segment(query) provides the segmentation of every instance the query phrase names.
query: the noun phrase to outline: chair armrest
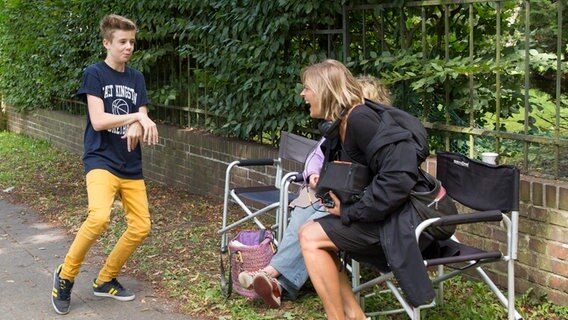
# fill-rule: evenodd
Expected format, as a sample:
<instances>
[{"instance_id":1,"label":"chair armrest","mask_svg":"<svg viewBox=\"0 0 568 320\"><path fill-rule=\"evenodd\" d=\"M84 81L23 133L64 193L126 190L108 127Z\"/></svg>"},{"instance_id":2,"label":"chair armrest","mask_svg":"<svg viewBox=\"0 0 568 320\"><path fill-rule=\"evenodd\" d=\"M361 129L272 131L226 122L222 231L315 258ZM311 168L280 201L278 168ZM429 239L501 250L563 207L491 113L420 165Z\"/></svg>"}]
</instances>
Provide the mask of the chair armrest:
<instances>
[{"instance_id":1,"label":"chair armrest","mask_svg":"<svg viewBox=\"0 0 568 320\"><path fill-rule=\"evenodd\" d=\"M239 160L236 164L236 165L241 166L257 166L272 165L274 164L276 160L274 159L242 159L244 160Z\"/></svg>"},{"instance_id":2,"label":"chair armrest","mask_svg":"<svg viewBox=\"0 0 568 320\"><path fill-rule=\"evenodd\" d=\"M503 214L498 210L491 210L487 211L477 211L470 213L465 213L456 215L440 217L441 218L431 218L423 221L416 227L415 232L416 240L418 241L421 234L425 229L431 226L439 226L452 225L469 224L481 222L495 222L503 220Z\"/></svg>"},{"instance_id":3,"label":"chair armrest","mask_svg":"<svg viewBox=\"0 0 568 320\"><path fill-rule=\"evenodd\" d=\"M466 213L455 215L448 216L444 216L430 224L430 226L442 226L451 225L468 224L480 222L490 222L501 221L503 218L502 212L498 210L492 210L488 211L478 211L470 213Z\"/></svg>"},{"instance_id":4,"label":"chair armrest","mask_svg":"<svg viewBox=\"0 0 568 320\"><path fill-rule=\"evenodd\" d=\"M296 173L288 178L292 182L298 183L299 182L304 182L304 177L302 173Z\"/></svg>"}]
</instances>

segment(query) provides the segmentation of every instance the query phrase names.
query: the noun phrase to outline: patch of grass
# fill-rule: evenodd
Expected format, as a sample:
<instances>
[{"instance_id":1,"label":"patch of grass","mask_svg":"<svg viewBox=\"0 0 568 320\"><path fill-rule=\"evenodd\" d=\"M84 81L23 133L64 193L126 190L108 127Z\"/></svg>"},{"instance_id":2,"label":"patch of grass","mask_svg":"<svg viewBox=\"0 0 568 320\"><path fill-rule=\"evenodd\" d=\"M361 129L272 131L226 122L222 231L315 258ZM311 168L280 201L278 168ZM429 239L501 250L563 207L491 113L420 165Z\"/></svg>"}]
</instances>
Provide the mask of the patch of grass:
<instances>
[{"instance_id":1,"label":"patch of grass","mask_svg":"<svg viewBox=\"0 0 568 320\"><path fill-rule=\"evenodd\" d=\"M227 301L221 296L219 288L219 244L220 238L217 234L222 214L222 200L189 194L181 189L147 181L147 186L152 216L152 232L128 261L124 269L127 273L153 283L158 289L158 294L170 297L178 304L180 311L198 319L325 319L320 300L310 286L296 302L284 302L280 309L268 309L259 301L249 301L235 293ZM0 199L27 205L44 216L46 220L63 225L75 234L85 218L87 206L83 167L79 156L52 148L47 142L29 139L13 133L0 132ZM505 319L504 310L493 296L479 284L460 279L454 279L446 286L445 305L424 311L424 319ZM518 308L527 319L568 319L568 308L554 305L530 291L518 298ZM117 200L108 230L99 240L105 252L109 251L124 231L125 223L121 205ZM379 310L392 303L392 299L368 298L365 305ZM387 319L406 319L406 316L391 316ZM9 193L1 192L10 187L15 187Z\"/></svg>"}]
</instances>

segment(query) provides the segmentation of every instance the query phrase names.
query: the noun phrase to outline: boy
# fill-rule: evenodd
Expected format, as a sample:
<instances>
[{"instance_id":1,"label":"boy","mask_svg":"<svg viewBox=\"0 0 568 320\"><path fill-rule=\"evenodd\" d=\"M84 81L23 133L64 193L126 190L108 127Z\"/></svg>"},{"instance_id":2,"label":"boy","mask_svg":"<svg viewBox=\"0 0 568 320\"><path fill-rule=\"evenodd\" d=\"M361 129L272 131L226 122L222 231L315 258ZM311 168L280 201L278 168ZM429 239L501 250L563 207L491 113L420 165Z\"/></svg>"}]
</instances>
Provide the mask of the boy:
<instances>
[{"instance_id":1,"label":"boy","mask_svg":"<svg viewBox=\"0 0 568 320\"><path fill-rule=\"evenodd\" d=\"M100 28L103 44L107 51L105 60L87 67L84 73L78 95L87 102L88 110L87 123L84 136L84 150L83 161L85 169L88 200L88 215L77 234L65 258L64 263L58 266L54 272L54 282L52 294L52 304L57 314L65 314L69 312L71 291L74 281L86 254L100 234L104 232L108 223L114 198L118 194L122 200L128 227L109 255L93 284L93 291L96 296L108 297L123 301L132 301L136 297L115 279L128 258L149 233L151 224L145 185L142 173L141 148L139 144L146 143L155 145L158 141L158 133L156 125L148 116L148 102L144 78L142 74L126 65L134 50L136 27L135 23L128 19L117 15L107 15L100 21Z\"/></svg>"}]
</instances>

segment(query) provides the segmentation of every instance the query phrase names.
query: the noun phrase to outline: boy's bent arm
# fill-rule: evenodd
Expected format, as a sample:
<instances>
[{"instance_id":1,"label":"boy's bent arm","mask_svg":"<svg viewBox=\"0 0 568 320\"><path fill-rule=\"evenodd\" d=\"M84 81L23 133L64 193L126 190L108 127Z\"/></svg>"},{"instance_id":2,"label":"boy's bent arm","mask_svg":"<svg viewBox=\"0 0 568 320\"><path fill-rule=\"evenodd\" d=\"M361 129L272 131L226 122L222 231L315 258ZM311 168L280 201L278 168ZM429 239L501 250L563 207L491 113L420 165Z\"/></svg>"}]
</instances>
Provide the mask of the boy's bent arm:
<instances>
[{"instance_id":1,"label":"boy's bent arm","mask_svg":"<svg viewBox=\"0 0 568 320\"><path fill-rule=\"evenodd\" d=\"M99 131L106 130L122 126L128 125L141 119L141 113L135 113L119 115L112 114L104 112L104 105L102 99L98 97L91 95L87 95L88 110L91 123L95 131Z\"/></svg>"},{"instance_id":2,"label":"boy's bent arm","mask_svg":"<svg viewBox=\"0 0 568 320\"><path fill-rule=\"evenodd\" d=\"M144 139L144 130L140 122L137 121L129 125L127 132L121 138L127 140L127 147L129 152L133 150L140 141ZM146 106L141 106L138 111L147 115L148 110ZM147 143L153 143L153 139L149 139ZM154 137L157 139L157 129ZM158 142L156 141L154 144Z\"/></svg>"},{"instance_id":3,"label":"boy's bent arm","mask_svg":"<svg viewBox=\"0 0 568 320\"><path fill-rule=\"evenodd\" d=\"M96 96L91 95L87 95L87 101L90 120L94 130L99 131L106 130L139 122L144 131L143 136L143 141L149 144L157 144L158 140L158 133L156 124L147 116L147 110L146 106L140 107L140 112L128 114L117 115L104 112L104 105L102 99Z\"/></svg>"}]
</instances>

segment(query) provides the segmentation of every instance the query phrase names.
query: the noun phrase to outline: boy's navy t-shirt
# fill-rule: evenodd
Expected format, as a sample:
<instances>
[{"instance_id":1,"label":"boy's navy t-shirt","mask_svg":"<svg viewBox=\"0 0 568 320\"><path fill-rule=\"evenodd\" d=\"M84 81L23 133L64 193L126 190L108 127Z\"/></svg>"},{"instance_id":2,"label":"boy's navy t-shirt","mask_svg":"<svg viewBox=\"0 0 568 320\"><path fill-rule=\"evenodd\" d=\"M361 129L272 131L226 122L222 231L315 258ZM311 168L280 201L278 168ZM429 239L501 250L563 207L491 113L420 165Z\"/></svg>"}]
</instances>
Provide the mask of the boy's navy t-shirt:
<instances>
[{"instance_id":1,"label":"boy's navy t-shirt","mask_svg":"<svg viewBox=\"0 0 568 320\"><path fill-rule=\"evenodd\" d=\"M126 66L124 72L120 72L113 69L104 62L100 62L87 67L83 75L81 86L77 94L86 102L86 94L101 98L104 103L104 112L117 115L139 112L139 107L147 105L148 101L144 78L142 73ZM86 173L94 169L104 169L121 178L130 179L142 179L141 148L139 143L130 153L127 149L127 140L121 138L126 132L128 126L124 126L102 131L94 131L89 114L87 111L87 123L84 135L84 150L83 161Z\"/></svg>"}]
</instances>

